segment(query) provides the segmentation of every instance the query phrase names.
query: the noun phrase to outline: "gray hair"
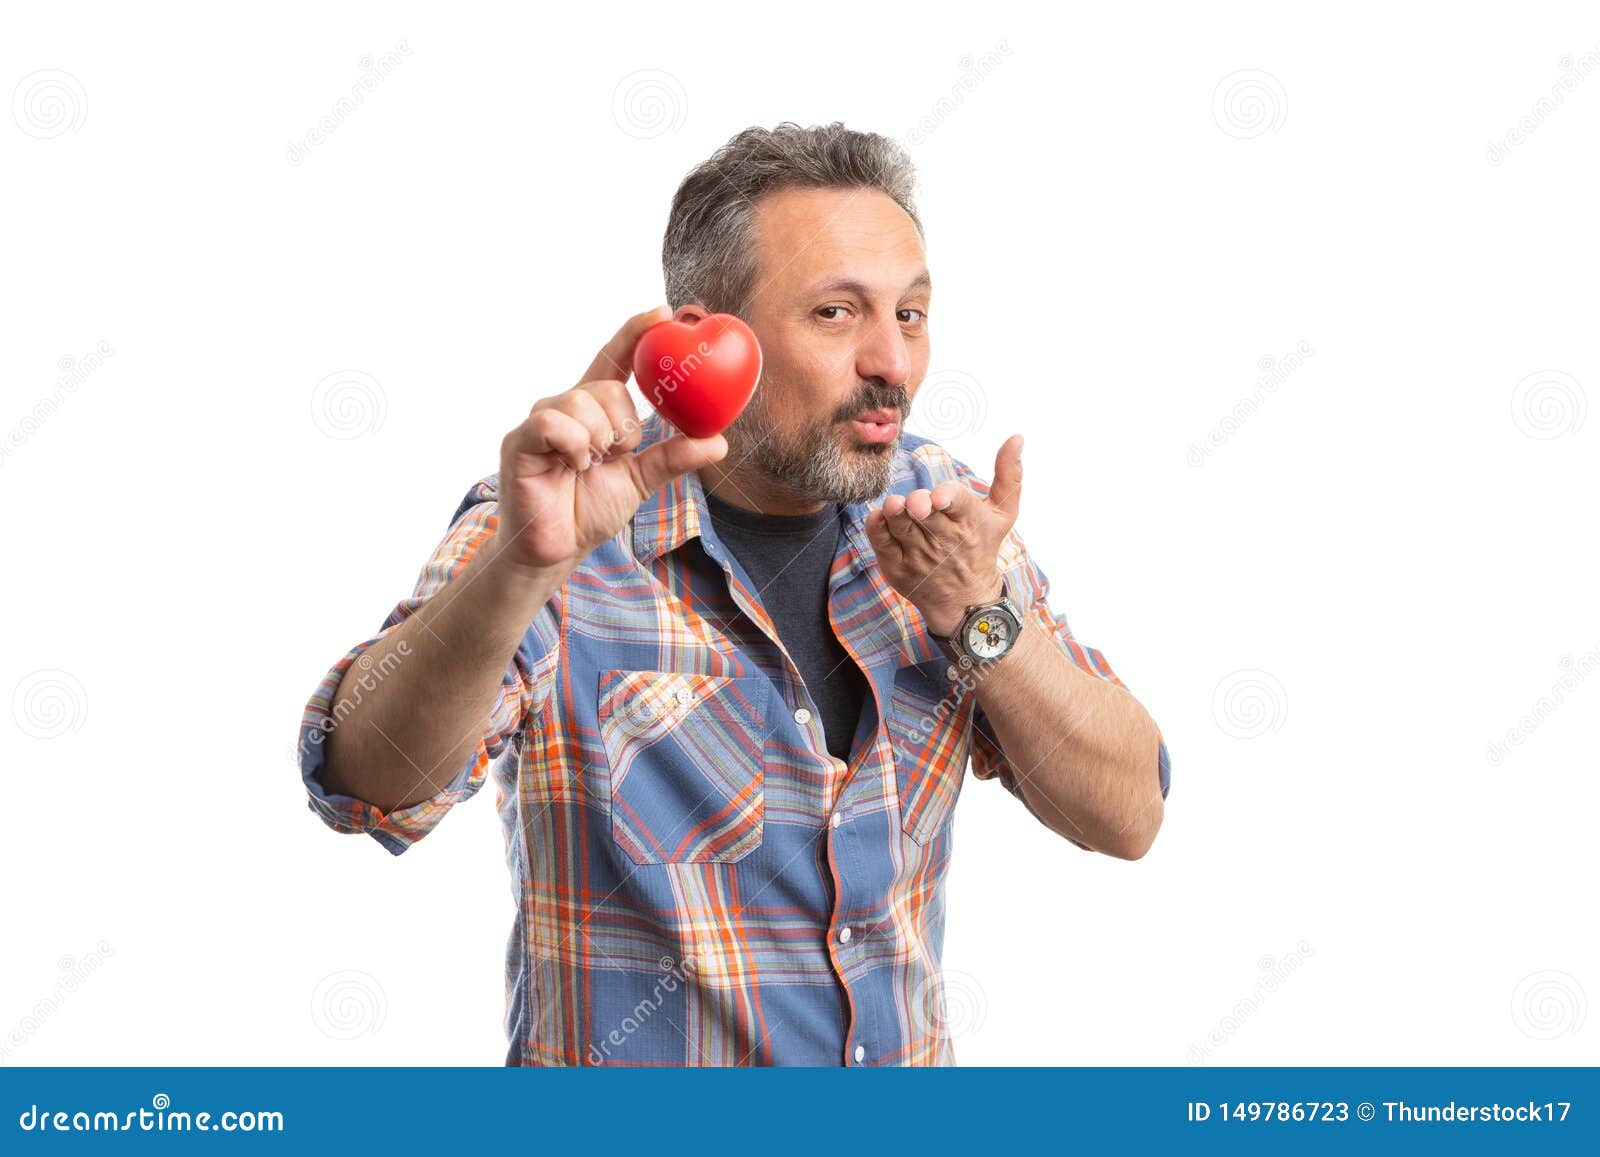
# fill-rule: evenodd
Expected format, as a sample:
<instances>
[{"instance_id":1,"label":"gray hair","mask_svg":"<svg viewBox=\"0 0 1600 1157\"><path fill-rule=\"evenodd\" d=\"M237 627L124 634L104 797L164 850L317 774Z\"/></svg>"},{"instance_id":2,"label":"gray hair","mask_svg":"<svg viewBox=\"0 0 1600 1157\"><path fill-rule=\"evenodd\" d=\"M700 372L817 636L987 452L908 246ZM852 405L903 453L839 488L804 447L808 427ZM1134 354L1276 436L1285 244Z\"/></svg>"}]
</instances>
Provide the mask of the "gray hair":
<instances>
[{"instance_id":1,"label":"gray hair","mask_svg":"<svg viewBox=\"0 0 1600 1157\"><path fill-rule=\"evenodd\" d=\"M673 199L662 250L667 300L674 309L694 301L714 312L741 313L747 305L757 275L753 246L754 203L765 193L792 188L871 188L887 194L909 215L920 236L923 228L914 206L915 171L907 153L895 141L878 134L848 130L841 122L807 128L787 121L770 130L753 126L740 132L685 177Z\"/></svg>"}]
</instances>

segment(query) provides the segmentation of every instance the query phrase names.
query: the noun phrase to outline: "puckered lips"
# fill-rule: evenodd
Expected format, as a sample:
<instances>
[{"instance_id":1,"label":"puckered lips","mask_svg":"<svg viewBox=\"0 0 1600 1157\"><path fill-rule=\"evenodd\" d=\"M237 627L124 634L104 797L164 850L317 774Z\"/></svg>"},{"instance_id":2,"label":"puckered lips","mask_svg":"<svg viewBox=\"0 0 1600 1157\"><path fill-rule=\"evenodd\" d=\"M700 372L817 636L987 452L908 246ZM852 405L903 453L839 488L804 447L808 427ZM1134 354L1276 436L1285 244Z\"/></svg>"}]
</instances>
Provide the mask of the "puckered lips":
<instances>
[{"instance_id":1,"label":"puckered lips","mask_svg":"<svg viewBox=\"0 0 1600 1157\"><path fill-rule=\"evenodd\" d=\"M863 412L850 420L850 424L865 442L872 444L882 444L891 442L897 437L900 427L900 412L891 406Z\"/></svg>"}]
</instances>

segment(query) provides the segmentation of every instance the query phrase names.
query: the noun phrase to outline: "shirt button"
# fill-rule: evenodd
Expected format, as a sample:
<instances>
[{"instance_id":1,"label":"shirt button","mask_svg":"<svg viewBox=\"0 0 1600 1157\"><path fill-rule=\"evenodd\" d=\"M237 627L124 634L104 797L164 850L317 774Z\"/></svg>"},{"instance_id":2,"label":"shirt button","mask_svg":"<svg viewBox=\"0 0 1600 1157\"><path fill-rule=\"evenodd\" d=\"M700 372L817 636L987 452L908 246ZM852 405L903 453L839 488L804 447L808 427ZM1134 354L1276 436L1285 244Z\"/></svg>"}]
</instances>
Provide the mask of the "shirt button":
<instances>
[{"instance_id":1,"label":"shirt button","mask_svg":"<svg viewBox=\"0 0 1600 1157\"><path fill-rule=\"evenodd\" d=\"M848 925L839 932L839 939L841 943L845 943L849 942L852 936L852 930Z\"/></svg>"},{"instance_id":2,"label":"shirt button","mask_svg":"<svg viewBox=\"0 0 1600 1157\"><path fill-rule=\"evenodd\" d=\"M959 673L956 667L952 665L947 667L946 676L948 680L955 681L958 677Z\"/></svg>"},{"instance_id":3,"label":"shirt button","mask_svg":"<svg viewBox=\"0 0 1600 1157\"><path fill-rule=\"evenodd\" d=\"M793 714L794 721L801 726L807 725L811 720L811 712L806 708L802 707L796 709Z\"/></svg>"},{"instance_id":4,"label":"shirt button","mask_svg":"<svg viewBox=\"0 0 1600 1157\"><path fill-rule=\"evenodd\" d=\"M857 1045L854 1051L853 1056L854 1060L859 1063L864 1059L865 1051L863 1045Z\"/></svg>"},{"instance_id":5,"label":"shirt button","mask_svg":"<svg viewBox=\"0 0 1600 1157\"><path fill-rule=\"evenodd\" d=\"M832 816L831 821L831 826L834 828L838 828L842 821L842 814L836 811Z\"/></svg>"},{"instance_id":6,"label":"shirt button","mask_svg":"<svg viewBox=\"0 0 1600 1157\"><path fill-rule=\"evenodd\" d=\"M676 698L678 703L686 705L692 701L693 697L692 692L686 688L680 688L676 693Z\"/></svg>"}]
</instances>

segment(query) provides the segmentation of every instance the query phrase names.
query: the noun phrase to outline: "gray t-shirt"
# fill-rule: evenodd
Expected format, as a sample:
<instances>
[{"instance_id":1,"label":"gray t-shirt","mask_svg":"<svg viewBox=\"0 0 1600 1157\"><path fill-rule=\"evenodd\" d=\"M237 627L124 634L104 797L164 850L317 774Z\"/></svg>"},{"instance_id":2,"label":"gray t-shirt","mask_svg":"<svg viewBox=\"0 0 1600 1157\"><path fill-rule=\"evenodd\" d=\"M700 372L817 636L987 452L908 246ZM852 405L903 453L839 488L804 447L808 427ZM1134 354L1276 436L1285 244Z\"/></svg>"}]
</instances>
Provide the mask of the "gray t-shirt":
<instances>
[{"instance_id":1,"label":"gray t-shirt","mask_svg":"<svg viewBox=\"0 0 1600 1157\"><path fill-rule=\"evenodd\" d=\"M847 761L868 691L865 677L835 636L828 616L828 578L838 545L840 506L830 503L814 514L794 516L767 515L734 506L707 492L705 497L717 536L739 561L755 587L759 599L795 663L815 707L820 714L830 755Z\"/></svg>"}]
</instances>

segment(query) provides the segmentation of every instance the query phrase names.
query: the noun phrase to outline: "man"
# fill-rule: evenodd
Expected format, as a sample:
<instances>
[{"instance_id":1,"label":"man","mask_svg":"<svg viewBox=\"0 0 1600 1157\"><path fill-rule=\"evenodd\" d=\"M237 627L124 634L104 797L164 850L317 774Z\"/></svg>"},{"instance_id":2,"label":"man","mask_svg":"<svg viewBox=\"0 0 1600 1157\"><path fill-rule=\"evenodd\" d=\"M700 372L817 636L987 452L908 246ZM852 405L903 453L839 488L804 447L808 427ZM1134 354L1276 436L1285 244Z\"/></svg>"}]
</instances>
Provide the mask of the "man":
<instances>
[{"instance_id":1,"label":"man","mask_svg":"<svg viewBox=\"0 0 1600 1157\"><path fill-rule=\"evenodd\" d=\"M1020 436L1000 447L992 485L902 426L928 365L930 282L906 155L879 135L789 125L743 131L685 179L674 198L663 250L668 297L680 320L731 311L748 321L764 348L763 383L725 439L677 436L656 417L639 424L625 384L635 339L668 310L634 316L604 348L576 387L543 399L502 442L499 472L471 489L409 600L331 670L306 710L302 767L312 806L336 830L369 833L398 854L495 773L519 907L508 955L508 1064L951 1064L939 974L952 814L969 756L979 779L998 778L1039 820L1080 847L1135 860L1152 845L1170 775L1161 733L1097 651L1080 645L1047 604L1047 582L1014 532L1022 481Z\"/></svg>"}]
</instances>

